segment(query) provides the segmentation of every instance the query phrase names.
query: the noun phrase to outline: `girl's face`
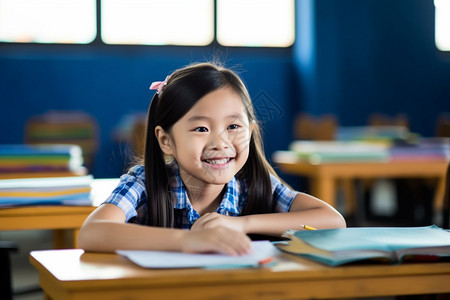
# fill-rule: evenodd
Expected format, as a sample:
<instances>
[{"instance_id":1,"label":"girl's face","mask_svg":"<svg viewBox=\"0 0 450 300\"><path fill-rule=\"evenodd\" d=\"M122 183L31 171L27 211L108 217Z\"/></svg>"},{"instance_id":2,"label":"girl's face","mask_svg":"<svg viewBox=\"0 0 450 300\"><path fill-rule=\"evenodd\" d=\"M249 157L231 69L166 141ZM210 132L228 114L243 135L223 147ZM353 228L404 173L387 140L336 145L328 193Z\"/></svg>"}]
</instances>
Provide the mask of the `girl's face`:
<instances>
[{"instance_id":1,"label":"girl's face","mask_svg":"<svg viewBox=\"0 0 450 300\"><path fill-rule=\"evenodd\" d=\"M193 106L189 112L174 124L169 135L166 134L166 145L161 145L163 140L159 138L161 147L165 153L174 156L180 168L180 174L185 184L195 185L210 184L224 184L229 182L232 178L243 166L248 158L251 133L251 128L244 105L240 97L231 88L225 87L207 94L203 97Z\"/></svg>"}]
</instances>

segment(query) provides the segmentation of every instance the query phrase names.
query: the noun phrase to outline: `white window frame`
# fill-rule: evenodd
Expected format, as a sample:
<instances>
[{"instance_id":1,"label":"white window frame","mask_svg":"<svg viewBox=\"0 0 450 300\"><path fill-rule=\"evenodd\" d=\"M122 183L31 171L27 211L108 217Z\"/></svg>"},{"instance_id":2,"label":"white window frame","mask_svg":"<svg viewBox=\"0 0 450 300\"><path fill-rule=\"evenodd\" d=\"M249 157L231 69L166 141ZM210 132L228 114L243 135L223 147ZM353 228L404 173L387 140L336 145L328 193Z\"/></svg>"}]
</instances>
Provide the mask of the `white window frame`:
<instances>
[{"instance_id":1,"label":"white window frame","mask_svg":"<svg viewBox=\"0 0 450 300\"><path fill-rule=\"evenodd\" d=\"M435 10L435 43L437 48L442 51L450 51L450 0L434 0Z\"/></svg>"},{"instance_id":2,"label":"white window frame","mask_svg":"<svg viewBox=\"0 0 450 300\"><path fill-rule=\"evenodd\" d=\"M122 45L197 46L220 45L226 47L266 47L287 48L293 45L295 38L295 0L97 0L0 0L0 43L45 44L92 44ZM135 5L134 11L130 8L131 17L124 19L127 14L126 9L120 8L121 5ZM120 9L111 10L111 3L116 4ZM194 13L202 10L209 11L209 13ZM281 7L285 8L280 13L276 10ZM279 24L286 26L274 29ZM276 21L277 15L283 22ZM286 17L286 7L288 7L288 17ZM142 28L152 28L144 32ZM193 13L187 12L193 7ZM180 25L173 20L179 20Z\"/></svg>"},{"instance_id":3,"label":"white window frame","mask_svg":"<svg viewBox=\"0 0 450 300\"><path fill-rule=\"evenodd\" d=\"M101 38L105 44L156 45L202 46L210 45L214 39L214 0L102 0L101 3Z\"/></svg>"},{"instance_id":4,"label":"white window frame","mask_svg":"<svg viewBox=\"0 0 450 300\"><path fill-rule=\"evenodd\" d=\"M96 0L0 0L0 41L14 43L43 43L52 44L56 43L69 44L89 44L96 38L97 32L96 9Z\"/></svg>"},{"instance_id":5,"label":"white window frame","mask_svg":"<svg viewBox=\"0 0 450 300\"><path fill-rule=\"evenodd\" d=\"M295 0L217 0L216 17L217 15L217 31L216 36L218 43L224 46L257 47L288 47L292 46L295 40Z\"/></svg>"}]
</instances>

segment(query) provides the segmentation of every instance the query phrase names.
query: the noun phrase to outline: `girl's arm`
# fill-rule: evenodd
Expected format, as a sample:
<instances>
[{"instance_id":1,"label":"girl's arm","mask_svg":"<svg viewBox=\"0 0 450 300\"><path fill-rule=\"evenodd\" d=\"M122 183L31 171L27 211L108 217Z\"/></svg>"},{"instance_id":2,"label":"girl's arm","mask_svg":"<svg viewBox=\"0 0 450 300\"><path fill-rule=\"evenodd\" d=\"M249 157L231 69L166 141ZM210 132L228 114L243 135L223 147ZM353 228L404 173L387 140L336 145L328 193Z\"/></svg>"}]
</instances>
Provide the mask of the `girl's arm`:
<instances>
[{"instance_id":1,"label":"girl's arm","mask_svg":"<svg viewBox=\"0 0 450 300\"><path fill-rule=\"evenodd\" d=\"M246 216L244 223L245 229L249 233L280 236L288 229L298 230L302 229L303 225L308 225L317 229L338 228L343 228L347 226L345 220L339 212L327 203L312 196L304 193L299 193L294 199L292 204L288 213L279 213Z\"/></svg>"},{"instance_id":2,"label":"girl's arm","mask_svg":"<svg viewBox=\"0 0 450 300\"><path fill-rule=\"evenodd\" d=\"M244 233L220 226L199 231L191 231L178 229L154 227L125 223L126 215L118 206L111 204L103 204L94 211L85 221L80 231L79 238L79 246L87 251L108 252L112 252L118 249L135 249L194 252L218 252L231 255L241 255L249 252L251 248L250 240Z\"/></svg>"},{"instance_id":3,"label":"girl's arm","mask_svg":"<svg viewBox=\"0 0 450 300\"><path fill-rule=\"evenodd\" d=\"M281 236L287 229L300 230L304 224L318 229L333 228L341 228L346 227L346 222L339 212L325 202L307 194L299 193L294 199L289 211L290 212L284 213L258 214L236 217L225 216L215 213L206 214L194 223L192 230L211 228L218 226L227 226L235 230L241 231L250 234L256 234L276 236Z\"/></svg>"}]
</instances>

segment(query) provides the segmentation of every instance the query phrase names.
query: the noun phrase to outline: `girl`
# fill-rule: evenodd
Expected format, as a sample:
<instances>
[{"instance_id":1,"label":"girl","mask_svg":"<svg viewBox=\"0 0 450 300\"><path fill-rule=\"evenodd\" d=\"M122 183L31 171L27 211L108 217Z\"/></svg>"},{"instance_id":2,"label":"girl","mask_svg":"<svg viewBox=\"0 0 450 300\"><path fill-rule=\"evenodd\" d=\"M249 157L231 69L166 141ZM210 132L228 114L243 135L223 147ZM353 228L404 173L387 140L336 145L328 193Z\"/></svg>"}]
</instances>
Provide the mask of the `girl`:
<instances>
[{"instance_id":1,"label":"girl","mask_svg":"<svg viewBox=\"0 0 450 300\"><path fill-rule=\"evenodd\" d=\"M302 223L319 228L332 228L345 227L345 220L336 210L322 201L306 194L293 191L282 182L264 157L260 131L248 92L239 77L230 70L209 63L193 64L176 71L162 82L153 83L151 89L157 89L149 107L144 158L143 163L132 167L128 173L122 176L119 184L110 197L87 218L80 231L79 246L89 251L112 251L119 249L171 250L189 252L217 252L233 255L245 254L252 250L248 234L279 236L287 229L302 229Z\"/></svg>"}]
</instances>

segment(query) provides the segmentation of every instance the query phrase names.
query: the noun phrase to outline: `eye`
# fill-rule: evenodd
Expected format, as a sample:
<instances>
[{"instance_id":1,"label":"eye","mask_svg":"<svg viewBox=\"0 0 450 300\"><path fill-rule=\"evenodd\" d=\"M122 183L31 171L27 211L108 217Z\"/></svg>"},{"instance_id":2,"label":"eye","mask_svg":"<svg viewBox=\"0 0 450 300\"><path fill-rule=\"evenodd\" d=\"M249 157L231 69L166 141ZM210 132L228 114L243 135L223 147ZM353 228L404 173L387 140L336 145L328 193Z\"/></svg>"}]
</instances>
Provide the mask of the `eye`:
<instances>
[{"instance_id":1,"label":"eye","mask_svg":"<svg viewBox=\"0 0 450 300\"><path fill-rule=\"evenodd\" d=\"M235 130L241 127L239 126L241 125L235 124L231 124L233 125L229 125L227 128L227 130Z\"/></svg>"},{"instance_id":2,"label":"eye","mask_svg":"<svg viewBox=\"0 0 450 300\"><path fill-rule=\"evenodd\" d=\"M196 132L208 132L208 129L205 127L198 127L193 130Z\"/></svg>"}]
</instances>

